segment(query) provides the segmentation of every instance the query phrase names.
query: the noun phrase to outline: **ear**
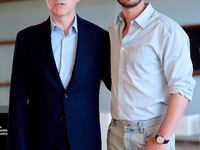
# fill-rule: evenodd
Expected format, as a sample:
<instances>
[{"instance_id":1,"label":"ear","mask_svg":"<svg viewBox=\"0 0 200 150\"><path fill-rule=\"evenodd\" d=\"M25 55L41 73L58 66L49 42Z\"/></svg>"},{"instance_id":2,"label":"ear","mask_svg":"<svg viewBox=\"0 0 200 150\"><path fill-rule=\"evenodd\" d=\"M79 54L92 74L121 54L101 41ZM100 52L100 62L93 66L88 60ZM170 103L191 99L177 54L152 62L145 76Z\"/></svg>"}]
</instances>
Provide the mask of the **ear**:
<instances>
[{"instance_id":1,"label":"ear","mask_svg":"<svg viewBox=\"0 0 200 150\"><path fill-rule=\"evenodd\" d=\"M48 7L49 5L49 4L48 0L45 0L47 5Z\"/></svg>"}]
</instances>

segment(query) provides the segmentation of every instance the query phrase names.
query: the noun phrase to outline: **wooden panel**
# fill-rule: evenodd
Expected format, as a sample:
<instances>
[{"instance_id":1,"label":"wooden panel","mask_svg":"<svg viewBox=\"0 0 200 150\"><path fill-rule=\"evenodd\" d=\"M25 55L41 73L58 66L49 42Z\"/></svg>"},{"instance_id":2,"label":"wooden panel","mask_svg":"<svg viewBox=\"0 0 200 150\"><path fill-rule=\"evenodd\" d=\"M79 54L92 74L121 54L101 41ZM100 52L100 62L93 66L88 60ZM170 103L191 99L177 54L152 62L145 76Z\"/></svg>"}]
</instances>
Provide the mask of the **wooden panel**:
<instances>
[{"instance_id":1,"label":"wooden panel","mask_svg":"<svg viewBox=\"0 0 200 150\"><path fill-rule=\"evenodd\" d=\"M10 86L10 82L3 82L5 83L0 83L0 87L3 87Z\"/></svg>"},{"instance_id":2,"label":"wooden panel","mask_svg":"<svg viewBox=\"0 0 200 150\"><path fill-rule=\"evenodd\" d=\"M200 71L195 71L194 70L193 75L200 75Z\"/></svg>"},{"instance_id":3,"label":"wooden panel","mask_svg":"<svg viewBox=\"0 0 200 150\"><path fill-rule=\"evenodd\" d=\"M200 25L192 25L188 26L182 26L184 30L193 29L200 29Z\"/></svg>"},{"instance_id":4,"label":"wooden panel","mask_svg":"<svg viewBox=\"0 0 200 150\"><path fill-rule=\"evenodd\" d=\"M5 2L16 1L20 1L18 0L0 0L0 2Z\"/></svg>"},{"instance_id":5,"label":"wooden panel","mask_svg":"<svg viewBox=\"0 0 200 150\"><path fill-rule=\"evenodd\" d=\"M190 39L191 58L193 63L194 71L193 75L200 75L200 25L192 25L190 26L183 26L183 28L188 35Z\"/></svg>"},{"instance_id":6,"label":"wooden panel","mask_svg":"<svg viewBox=\"0 0 200 150\"><path fill-rule=\"evenodd\" d=\"M8 40L4 41L0 41L0 45L13 44L15 44L15 40Z\"/></svg>"}]
</instances>

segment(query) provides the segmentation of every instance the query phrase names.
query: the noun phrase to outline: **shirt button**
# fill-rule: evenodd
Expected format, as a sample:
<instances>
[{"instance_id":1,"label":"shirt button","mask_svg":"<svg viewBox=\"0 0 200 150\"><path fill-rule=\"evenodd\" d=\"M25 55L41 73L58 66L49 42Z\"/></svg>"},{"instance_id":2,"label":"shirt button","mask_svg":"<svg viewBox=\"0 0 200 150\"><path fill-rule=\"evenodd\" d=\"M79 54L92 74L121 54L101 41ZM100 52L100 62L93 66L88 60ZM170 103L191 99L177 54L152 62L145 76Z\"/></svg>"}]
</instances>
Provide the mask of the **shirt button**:
<instances>
[{"instance_id":1,"label":"shirt button","mask_svg":"<svg viewBox=\"0 0 200 150\"><path fill-rule=\"evenodd\" d=\"M65 57L62 58L65 59Z\"/></svg>"},{"instance_id":2,"label":"shirt button","mask_svg":"<svg viewBox=\"0 0 200 150\"><path fill-rule=\"evenodd\" d=\"M122 110L120 110L119 112L121 115L122 111Z\"/></svg>"},{"instance_id":3,"label":"shirt button","mask_svg":"<svg viewBox=\"0 0 200 150\"><path fill-rule=\"evenodd\" d=\"M123 90L119 90L119 92L123 92Z\"/></svg>"},{"instance_id":4,"label":"shirt button","mask_svg":"<svg viewBox=\"0 0 200 150\"><path fill-rule=\"evenodd\" d=\"M122 48L122 50L125 50L125 48Z\"/></svg>"},{"instance_id":5,"label":"shirt button","mask_svg":"<svg viewBox=\"0 0 200 150\"><path fill-rule=\"evenodd\" d=\"M120 69L121 73L123 70L124 69Z\"/></svg>"},{"instance_id":6,"label":"shirt button","mask_svg":"<svg viewBox=\"0 0 200 150\"><path fill-rule=\"evenodd\" d=\"M60 118L60 120L65 120L65 116L63 114Z\"/></svg>"},{"instance_id":7,"label":"shirt button","mask_svg":"<svg viewBox=\"0 0 200 150\"><path fill-rule=\"evenodd\" d=\"M64 97L67 98L68 98L68 96L65 92Z\"/></svg>"}]
</instances>

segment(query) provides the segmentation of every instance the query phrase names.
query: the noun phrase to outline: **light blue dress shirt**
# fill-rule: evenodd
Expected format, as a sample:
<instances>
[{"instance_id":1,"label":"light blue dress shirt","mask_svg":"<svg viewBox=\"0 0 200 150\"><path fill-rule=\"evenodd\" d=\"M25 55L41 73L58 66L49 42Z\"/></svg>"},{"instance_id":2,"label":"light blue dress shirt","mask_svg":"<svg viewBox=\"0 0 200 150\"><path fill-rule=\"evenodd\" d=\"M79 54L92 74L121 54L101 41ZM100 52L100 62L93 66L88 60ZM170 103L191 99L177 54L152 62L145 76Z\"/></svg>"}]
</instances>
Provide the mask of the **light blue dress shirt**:
<instances>
[{"instance_id":1,"label":"light blue dress shirt","mask_svg":"<svg viewBox=\"0 0 200 150\"><path fill-rule=\"evenodd\" d=\"M111 103L111 116L116 119L129 121L140 120L146 120L163 114L166 112L170 95L179 93L190 100L192 99L193 89L196 83L192 77L193 69L190 57L190 48L188 36L176 22L162 14L161 14L154 10L150 3L145 3L146 7L144 11L134 20L131 21L131 23L128 34L123 39L122 34L124 26L125 28L124 16L122 12L119 15L116 21L111 24L108 28L111 40L111 64L112 86L111 94L112 98Z\"/></svg>"},{"instance_id":2,"label":"light blue dress shirt","mask_svg":"<svg viewBox=\"0 0 200 150\"><path fill-rule=\"evenodd\" d=\"M65 36L63 29L62 29L54 23L52 19L51 20L51 27L52 31L51 34L51 38L53 53L56 65L62 82L64 87L67 88L68 85L71 77L74 65L76 53L78 37L77 18L76 14L75 17L74 22L73 24L69 31L69 35Z\"/></svg>"}]
</instances>

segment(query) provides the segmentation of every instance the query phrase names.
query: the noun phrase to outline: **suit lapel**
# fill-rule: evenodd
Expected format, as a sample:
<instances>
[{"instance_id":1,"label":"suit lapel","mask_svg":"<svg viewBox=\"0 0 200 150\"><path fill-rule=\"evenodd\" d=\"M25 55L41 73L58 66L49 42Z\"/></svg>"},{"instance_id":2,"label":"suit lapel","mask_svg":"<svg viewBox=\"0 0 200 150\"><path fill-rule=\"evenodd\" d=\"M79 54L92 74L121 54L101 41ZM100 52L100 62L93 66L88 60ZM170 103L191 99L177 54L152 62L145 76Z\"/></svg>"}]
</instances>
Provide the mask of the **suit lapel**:
<instances>
[{"instance_id":1,"label":"suit lapel","mask_svg":"<svg viewBox=\"0 0 200 150\"><path fill-rule=\"evenodd\" d=\"M84 60L88 54L89 51L91 51L92 39L91 29L87 26L87 23L77 15L78 31L78 39L77 48L76 57L72 74L67 90L69 91L74 85L75 84L77 84L77 77L81 77L81 73L84 73L80 71L82 66L84 62Z\"/></svg>"},{"instance_id":2,"label":"suit lapel","mask_svg":"<svg viewBox=\"0 0 200 150\"><path fill-rule=\"evenodd\" d=\"M50 18L48 18L47 21L42 24L38 26L36 26L37 34L35 37L36 44L38 51L40 54L44 62L50 71L54 78L63 90L64 90L64 87L60 78L55 62L52 50L51 41L51 33ZM68 88L71 84L71 83L75 76L76 78L76 73L79 73L80 68L83 63L84 59L88 54L88 51L91 51L91 48L89 48L91 45L92 37L90 33L91 30L87 26L84 20L77 16L78 28L78 39L76 57L75 62L73 70L71 79Z\"/></svg>"},{"instance_id":3,"label":"suit lapel","mask_svg":"<svg viewBox=\"0 0 200 150\"><path fill-rule=\"evenodd\" d=\"M78 16L77 15L78 29L78 38L77 51L76 55L75 66L73 67L77 67L81 65L88 54L89 50L90 52L91 50L90 46L92 45L91 40L92 42L92 37L90 33L91 29L88 28L84 20L82 19Z\"/></svg>"},{"instance_id":4,"label":"suit lapel","mask_svg":"<svg viewBox=\"0 0 200 150\"><path fill-rule=\"evenodd\" d=\"M42 24L38 26L36 26L37 31L37 35L35 37L35 42L37 49L41 56L48 69L49 69L54 78L63 90L64 88L58 72L55 62L52 49L51 42L51 31L50 18L48 18L47 21Z\"/></svg>"}]
</instances>

